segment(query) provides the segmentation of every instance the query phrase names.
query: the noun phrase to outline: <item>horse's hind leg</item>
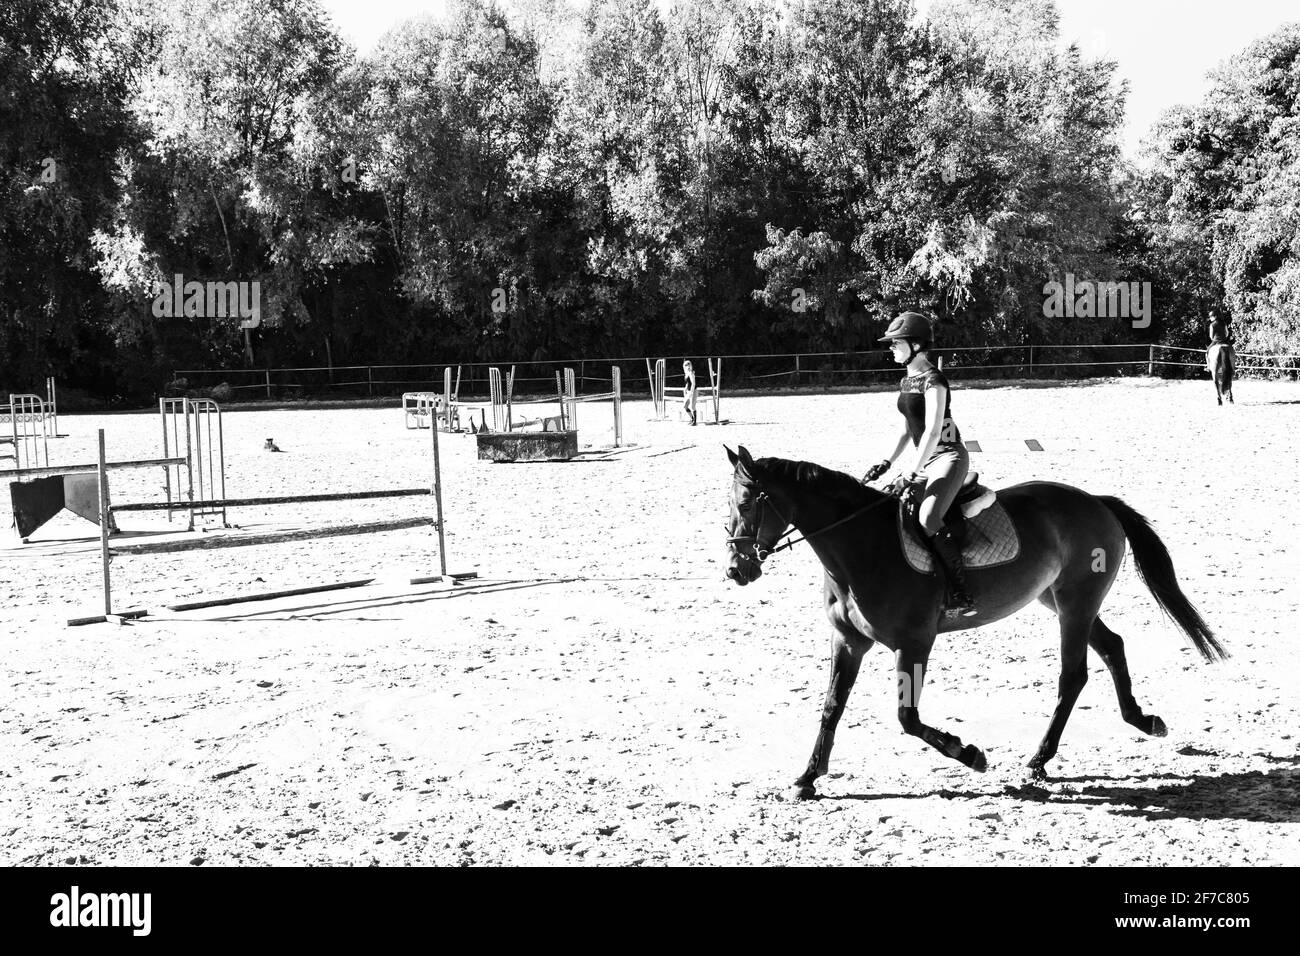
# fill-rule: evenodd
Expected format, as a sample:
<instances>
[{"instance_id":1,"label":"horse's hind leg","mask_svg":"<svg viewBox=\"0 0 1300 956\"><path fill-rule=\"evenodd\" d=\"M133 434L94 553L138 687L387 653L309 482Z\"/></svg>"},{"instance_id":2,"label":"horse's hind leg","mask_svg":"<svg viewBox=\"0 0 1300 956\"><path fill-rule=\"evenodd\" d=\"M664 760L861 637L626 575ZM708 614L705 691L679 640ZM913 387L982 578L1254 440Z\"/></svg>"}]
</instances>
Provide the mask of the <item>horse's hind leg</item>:
<instances>
[{"instance_id":1,"label":"horse's hind leg","mask_svg":"<svg viewBox=\"0 0 1300 956\"><path fill-rule=\"evenodd\" d=\"M1099 602L1094 595L1077 595L1066 596L1058 591L1054 596L1060 627L1062 664L1058 687L1058 700L1047 731L1029 765L1033 777L1041 779L1047 778L1045 766L1056 754L1061 736L1077 699L1088 679L1086 661L1087 649Z\"/></svg>"},{"instance_id":2,"label":"horse's hind leg","mask_svg":"<svg viewBox=\"0 0 1300 956\"><path fill-rule=\"evenodd\" d=\"M1131 679L1122 638L1107 626L1097 616L1094 620L1087 642L1103 661L1112 676L1122 716L1125 721L1148 735L1160 737L1167 734L1165 723L1157 716L1144 714L1133 695ZM1056 613L1058 605L1049 590L1039 597L1040 602Z\"/></svg>"},{"instance_id":3,"label":"horse's hind leg","mask_svg":"<svg viewBox=\"0 0 1300 956\"><path fill-rule=\"evenodd\" d=\"M1168 733L1164 723L1158 716L1144 714L1134 697L1122 639L1098 618L1094 621L1089 640L1090 645L1106 665L1111 674L1115 687L1122 716L1126 722L1148 735L1162 737Z\"/></svg>"}]
</instances>

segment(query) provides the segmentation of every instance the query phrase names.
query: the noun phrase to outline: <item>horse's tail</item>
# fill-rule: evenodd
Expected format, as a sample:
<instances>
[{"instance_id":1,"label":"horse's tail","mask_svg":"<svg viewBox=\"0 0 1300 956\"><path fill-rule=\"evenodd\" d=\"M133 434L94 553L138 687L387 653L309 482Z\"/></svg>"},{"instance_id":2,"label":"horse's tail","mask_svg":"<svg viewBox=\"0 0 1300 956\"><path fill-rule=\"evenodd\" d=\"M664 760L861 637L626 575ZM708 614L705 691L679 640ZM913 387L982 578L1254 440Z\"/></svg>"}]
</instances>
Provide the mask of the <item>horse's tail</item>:
<instances>
[{"instance_id":1,"label":"horse's tail","mask_svg":"<svg viewBox=\"0 0 1300 956\"><path fill-rule=\"evenodd\" d=\"M1225 659L1228 654L1178 584L1172 560L1162 540L1142 515L1119 499L1111 496L1098 496L1120 523L1129 542L1138 572L1162 610L1172 618L1206 660Z\"/></svg>"}]
</instances>

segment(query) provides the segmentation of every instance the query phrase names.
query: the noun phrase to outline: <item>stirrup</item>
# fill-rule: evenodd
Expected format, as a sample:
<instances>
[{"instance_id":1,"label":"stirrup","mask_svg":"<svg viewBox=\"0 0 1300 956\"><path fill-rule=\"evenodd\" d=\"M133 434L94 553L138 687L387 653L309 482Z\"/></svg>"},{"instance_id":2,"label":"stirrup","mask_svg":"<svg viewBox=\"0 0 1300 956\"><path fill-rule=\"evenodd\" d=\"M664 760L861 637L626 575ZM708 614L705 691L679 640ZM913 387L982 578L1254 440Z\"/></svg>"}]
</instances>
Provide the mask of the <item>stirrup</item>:
<instances>
[{"instance_id":1,"label":"stirrup","mask_svg":"<svg viewBox=\"0 0 1300 956\"><path fill-rule=\"evenodd\" d=\"M975 606L973 601L968 594L953 592L953 602L945 605L945 612L953 616L972 617L978 615L978 610Z\"/></svg>"}]
</instances>

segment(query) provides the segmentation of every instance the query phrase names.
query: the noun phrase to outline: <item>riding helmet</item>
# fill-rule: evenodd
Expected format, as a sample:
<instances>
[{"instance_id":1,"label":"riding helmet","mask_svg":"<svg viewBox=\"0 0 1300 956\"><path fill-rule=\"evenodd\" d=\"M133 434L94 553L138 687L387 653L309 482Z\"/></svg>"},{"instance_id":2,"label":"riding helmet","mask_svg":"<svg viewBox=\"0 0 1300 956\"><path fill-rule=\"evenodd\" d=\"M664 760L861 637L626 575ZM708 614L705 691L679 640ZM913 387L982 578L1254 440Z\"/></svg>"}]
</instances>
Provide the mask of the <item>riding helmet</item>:
<instances>
[{"instance_id":1,"label":"riding helmet","mask_svg":"<svg viewBox=\"0 0 1300 956\"><path fill-rule=\"evenodd\" d=\"M930 321L920 313L909 311L901 314L892 321L883 337L877 341L884 342L902 338L928 344L932 341L932 329Z\"/></svg>"}]
</instances>

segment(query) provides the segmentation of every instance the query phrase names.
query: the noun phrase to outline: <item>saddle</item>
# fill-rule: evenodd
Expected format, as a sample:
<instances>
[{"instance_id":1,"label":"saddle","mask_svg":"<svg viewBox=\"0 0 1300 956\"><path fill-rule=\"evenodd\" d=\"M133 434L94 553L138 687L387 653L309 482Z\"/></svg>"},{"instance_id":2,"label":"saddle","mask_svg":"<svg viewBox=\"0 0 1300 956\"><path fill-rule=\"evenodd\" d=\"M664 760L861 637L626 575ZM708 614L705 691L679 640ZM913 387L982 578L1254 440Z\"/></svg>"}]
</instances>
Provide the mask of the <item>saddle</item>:
<instances>
[{"instance_id":1,"label":"saddle","mask_svg":"<svg viewBox=\"0 0 1300 956\"><path fill-rule=\"evenodd\" d=\"M993 490L978 482L978 473L973 472L968 475L952 505L944 517L944 524L953 529L962 547L963 563L967 569L1001 565L1015 560L1020 552L1019 538L1009 516ZM905 501L900 503L898 514L898 532L905 558L911 567L920 573L931 574L936 571L933 557L918 527L914 508Z\"/></svg>"}]
</instances>

